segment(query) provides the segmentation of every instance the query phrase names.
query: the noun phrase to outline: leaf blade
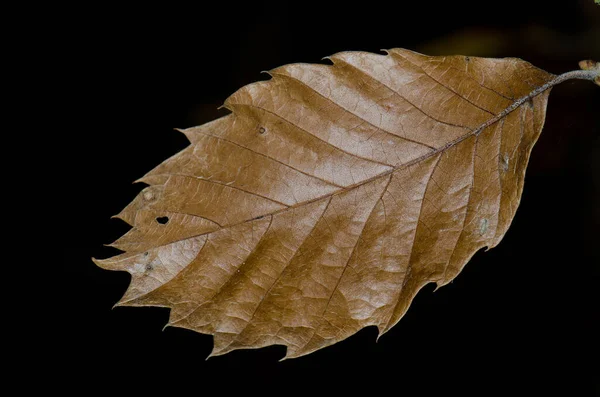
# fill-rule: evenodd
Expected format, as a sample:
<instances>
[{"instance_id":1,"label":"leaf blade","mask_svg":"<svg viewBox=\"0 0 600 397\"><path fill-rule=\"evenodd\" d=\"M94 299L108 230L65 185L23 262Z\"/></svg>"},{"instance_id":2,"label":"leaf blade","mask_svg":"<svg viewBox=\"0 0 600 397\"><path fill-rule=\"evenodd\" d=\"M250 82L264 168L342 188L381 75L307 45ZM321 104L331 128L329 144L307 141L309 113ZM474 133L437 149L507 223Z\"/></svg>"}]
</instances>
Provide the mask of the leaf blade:
<instances>
[{"instance_id":1,"label":"leaf blade","mask_svg":"<svg viewBox=\"0 0 600 397\"><path fill-rule=\"evenodd\" d=\"M286 359L304 355L348 337L365 326L376 325L382 335L401 319L417 292L430 281L442 286L453 280L477 249L496 246L510 225L519 201L529 154L542 128L549 89L528 100L519 100L554 77L521 60L456 57L430 57L397 48L385 56L358 52L341 53L330 57L334 66L295 64L273 69L271 80L248 85L229 97L225 104L233 113L208 124L183 131L193 145L160 165L141 179L150 184L121 214L135 228L116 246L129 247L134 254L158 244L201 239L205 242L190 262L160 285L135 276L123 304L171 307L169 324L215 335L214 356L240 348L253 348L276 344L288 346ZM151 218L162 211L175 219L162 236ZM201 225L190 225L172 214L199 217ZM111 267L131 272L132 266Z\"/></svg>"}]
</instances>

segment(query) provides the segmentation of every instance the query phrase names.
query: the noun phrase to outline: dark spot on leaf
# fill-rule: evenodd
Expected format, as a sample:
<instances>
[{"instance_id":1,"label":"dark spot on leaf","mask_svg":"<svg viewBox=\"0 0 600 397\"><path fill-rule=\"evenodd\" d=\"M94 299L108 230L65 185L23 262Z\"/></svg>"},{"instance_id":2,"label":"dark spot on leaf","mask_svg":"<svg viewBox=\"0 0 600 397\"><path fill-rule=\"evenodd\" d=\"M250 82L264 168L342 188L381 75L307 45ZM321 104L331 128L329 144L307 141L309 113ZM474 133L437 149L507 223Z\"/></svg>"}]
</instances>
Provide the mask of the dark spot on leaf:
<instances>
[{"instance_id":1,"label":"dark spot on leaf","mask_svg":"<svg viewBox=\"0 0 600 397\"><path fill-rule=\"evenodd\" d=\"M472 59L468 56L466 56L465 59L466 62L468 62Z\"/></svg>"},{"instance_id":2,"label":"dark spot on leaf","mask_svg":"<svg viewBox=\"0 0 600 397\"><path fill-rule=\"evenodd\" d=\"M153 270L154 268L152 264L147 264L145 268L146 272L147 270L148 272Z\"/></svg>"},{"instance_id":3,"label":"dark spot on leaf","mask_svg":"<svg viewBox=\"0 0 600 397\"><path fill-rule=\"evenodd\" d=\"M144 254L144 256L148 256L149 254L149 253L147 250Z\"/></svg>"},{"instance_id":4,"label":"dark spot on leaf","mask_svg":"<svg viewBox=\"0 0 600 397\"><path fill-rule=\"evenodd\" d=\"M164 225L168 223L169 219L167 216L162 216L164 217L157 217L156 220L159 224L163 224Z\"/></svg>"},{"instance_id":5,"label":"dark spot on leaf","mask_svg":"<svg viewBox=\"0 0 600 397\"><path fill-rule=\"evenodd\" d=\"M265 128L261 126L258 131L260 134L264 134L266 133L266 129Z\"/></svg>"}]
</instances>

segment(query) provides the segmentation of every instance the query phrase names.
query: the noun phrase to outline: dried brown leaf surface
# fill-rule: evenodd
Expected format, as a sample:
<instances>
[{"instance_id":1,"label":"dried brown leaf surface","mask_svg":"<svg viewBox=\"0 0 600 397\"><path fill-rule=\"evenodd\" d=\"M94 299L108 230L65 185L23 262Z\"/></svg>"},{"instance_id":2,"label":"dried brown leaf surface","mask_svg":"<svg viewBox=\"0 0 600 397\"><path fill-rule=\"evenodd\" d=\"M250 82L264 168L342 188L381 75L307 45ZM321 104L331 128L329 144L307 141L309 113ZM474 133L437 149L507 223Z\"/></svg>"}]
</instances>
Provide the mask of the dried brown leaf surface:
<instances>
[{"instance_id":1,"label":"dried brown leaf surface","mask_svg":"<svg viewBox=\"0 0 600 397\"><path fill-rule=\"evenodd\" d=\"M106 269L128 271L133 279L119 306L158 306L171 308L169 325L214 335L213 355L276 344L287 346L287 358L304 355L349 337L364 327L374 325L384 334L402 318L417 292L430 281L441 287L454 279L477 249L496 246L507 231L519 204L528 158L543 126L549 89L539 89L556 77L519 59L490 59L459 56L433 57L395 48L384 55L361 52L342 52L329 58L335 65L291 64L270 71L272 79L243 87L224 102L232 114L184 132L192 144L141 178L148 186L118 215L133 228L113 245L126 253L96 263Z\"/></svg>"}]
</instances>

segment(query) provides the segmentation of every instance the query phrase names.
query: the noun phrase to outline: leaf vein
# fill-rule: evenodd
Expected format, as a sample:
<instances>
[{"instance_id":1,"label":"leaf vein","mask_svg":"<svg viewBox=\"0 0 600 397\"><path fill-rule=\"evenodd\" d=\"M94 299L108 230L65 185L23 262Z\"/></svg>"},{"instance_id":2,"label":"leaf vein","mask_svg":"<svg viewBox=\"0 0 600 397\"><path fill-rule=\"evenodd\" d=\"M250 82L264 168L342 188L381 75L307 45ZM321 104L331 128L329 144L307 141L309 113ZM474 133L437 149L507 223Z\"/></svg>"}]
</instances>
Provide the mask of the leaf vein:
<instances>
[{"instance_id":1,"label":"leaf vein","mask_svg":"<svg viewBox=\"0 0 600 397\"><path fill-rule=\"evenodd\" d=\"M318 219L312 227L311 231L307 233L304 239L292 256L287 262L277 277L263 296L258 303L252 314L250 319L243 328L236 336L223 350L226 349L234 343L238 341L239 337L250 324L255 317L259 309L271 293L276 284L277 284L285 272L289 265L299 253L300 249L311 235L318 222L328 209L332 199L331 195L326 205Z\"/></svg>"},{"instance_id":2,"label":"leaf vein","mask_svg":"<svg viewBox=\"0 0 600 397\"><path fill-rule=\"evenodd\" d=\"M360 232L349 256L343 267L343 269L338 279L336 284L332 290L325 307L319 317L320 319L324 319L324 315L325 315L334 295L338 288L348 267L348 266L352 259L360 242L363 232L366 227L378 204L387 190L390 183L391 183L392 175L390 174L388 181L385 185L379 197L375 202L369 214L366 219ZM314 328L311 336L301 349L305 348L313 339L316 332L316 328Z\"/></svg>"},{"instance_id":3,"label":"leaf vein","mask_svg":"<svg viewBox=\"0 0 600 397\"><path fill-rule=\"evenodd\" d=\"M242 145L238 143L222 137L210 134L204 131L199 131L199 133L204 135L218 139L229 143L249 151L255 154L263 157L285 166L289 168L305 175L319 180L330 185L340 188L344 186L339 185L303 171L283 162L272 157L256 151Z\"/></svg>"},{"instance_id":4,"label":"leaf vein","mask_svg":"<svg viewBox=\"0 0 600 397\"><path fill-rule=\"evenodd\" d=\"M398 138L433 149L436 148L423 142L420 142L407 137L398 135L393 133L373 124L373 123L365 119L359 115L349 110L342 106L338 103L334 101L330 98L315 90L304 82L298 79L291 76L286 75L277 73L272 73L275 75L292 80L306 87L316 94L333 104L340 109L345 112L365 122L375 128L381 131Z\"/></svg>"},{"instance_id":5,"label":"leaf vein","mask_svg":"<svg viewBox=\"0 0 600 397\"><path fill-rule=\"evenodd\" d=\"M441 160L442 154L440 153L436 162L432 169L426 184L422 199L421 200L419 211L417 218L419 221L415 227L415 231L413 236L413 240L411 244L411 249L406 271L405 271L401 287L399 289L394 307L389 316L384 328L387 331L389 328L390 322L393 317L396 310L400 302L401 294L407 282L409 277L412 270L412 265L413 255L415 251L414 248L419 228L422 223L420 221L422 211L424 206L425 198L430 185L429 184Z\"/></svg>"}]
</instances>

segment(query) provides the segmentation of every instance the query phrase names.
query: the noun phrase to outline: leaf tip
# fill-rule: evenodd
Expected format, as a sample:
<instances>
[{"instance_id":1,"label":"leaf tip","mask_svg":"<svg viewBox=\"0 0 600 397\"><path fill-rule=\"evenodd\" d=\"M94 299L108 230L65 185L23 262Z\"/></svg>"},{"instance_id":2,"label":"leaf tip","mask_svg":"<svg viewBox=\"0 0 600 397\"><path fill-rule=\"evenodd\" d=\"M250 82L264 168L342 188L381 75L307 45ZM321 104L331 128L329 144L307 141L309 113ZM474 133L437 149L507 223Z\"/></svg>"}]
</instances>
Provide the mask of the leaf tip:
<instances>
[{"instance_id":1,"label":"leaf tip","mask_svg":"<svg viewBox=\"0 0 600 397\"><path fill-rule=\"evenodd\" d=\"M232 349L231 350L225 349L217 349L214 345L212 350L206 358L206 361L211 358L223 355L231 351Z\"/></svg>"},{"instance_id":2,"label":"leaf tip","mask_svg":"<svg viewBox=\"0 0 600 397\"><path fill-rule=\"evenodd\" d=\"M195 139L194 138L194 133L193 128L181 129L183 128L174 128L174 130L183 134L187 138L190 143L194 143Z\"/></svg>"},{"instance_id":3,"label":"leaf tip","mask_svg":"<svg viewBox=\"0 0 600 397\"><path fill-rule=\"evenodd\" d=\"M378 343L381 337L389 331L389 327L388 329L387 327L382 325L378 325L377 327L378 331L378 334L376 338L376 343Z\"/></svg>"},{"instance_id":4,"label":"leaf tip","mask_svg":"<svg viewBox=\"0 0 600 397\"><path fill-rule=\"evenodd\" d=\"M278 362L282 362L294 357L289 356L286 354L285 356L278 360Z\"/></svg>"},{"instance_id":5,"label":"leaf tip","mask_svg":"<svg viewBox=\"0 0 600 397\"><path fill-rule=\"evenodd\" d=\"M236 349L228 348L223 348L219 349L216 345L213 345L213 349L211 351L207 356L204 361L208 361L209 359L224 355Z\"/></svg>"},{"instance_id":6,"label":"leaf tip","mask_svg":"<svg viewBox=\"0 0 600 397\"><path fill-rule=\"evenodd\" d=\"M115 248L119 249L118 248L117 244L114 244L119 240L114 241L116 242L105 244L102 245L105 247Z\"/></svg>"},{"instance_id":7,"label":"leaf tip","mask_svg":"<svg viewBox=\"0 0 600 397\"><path fill-rule=\"evenodd\" d=\"M128 224L128 225L133 226L133 218L132 218L130 213L124 209L124 210L120 212L117 214L111 216L110 219L117 219L122 221Z\"/></svg>"},{"instance_id":8,"label":"leaf tip","mask_svg":"<svg viewBox=\"0 0 600 397\"><path fill-rule=\"evenodd\" d=\"M94 257L91 258L91 259L94 264L99 267L103 269L110 270L111 268L111 261L108 259L98 259Z\"/></svg>"},{"instance_id":9,"label":"leaf tip","mask_svg":"<svg viewBox=\"0 0 600 397\"><path fill-rule=\"evenodd\" d=\"M289 345L286 348L286 352L285 356L278 360L278 362L288 361L286 360L294 359L310 354L316 350L318 349L308 349L310 350L303 349L291 350Z\"/></svg>"},{"instance_id":10,"label":"leaf tip","mask_svg":"<svg viewBox=\"0 0 600 397\"><path fill-rule=\"evenodd\" d=\"M91 259L94 264L99 267L106 270L115 271L128 271L123 267L123 263L129 258L124 258L124 254L119 254L121 255L114 256L110 258L103 259L99 259L92 257Z\"/></svg>"},{"instance_id":11,"label":"leaf tip","mask_svg":"<svg viewBox=\"0 0 600 397\"><path fill-rule=\"evenodd\" d=\"M153 184L153 180L157 180L155 178L160 176L155 175L154 176L152 171L150 172L149 172L145 175L137 179L132 184L143 183L149 186Z\"/></svg>"},{"instance_id":12,"label":"leaf tip","mask_svg":"<svg viewBox=\"0 0 600 397\"><path fill-rule=\"evenodd\" d=\"M292 349L290 345L286 345L286 354L280 360L279 358L278 362L288 361L286 360L294 359L311 354L313 352L318 349L313 348L307 349L306 350L306 346L302 348L298 349Z\"/></svg>"}]
</instances>

